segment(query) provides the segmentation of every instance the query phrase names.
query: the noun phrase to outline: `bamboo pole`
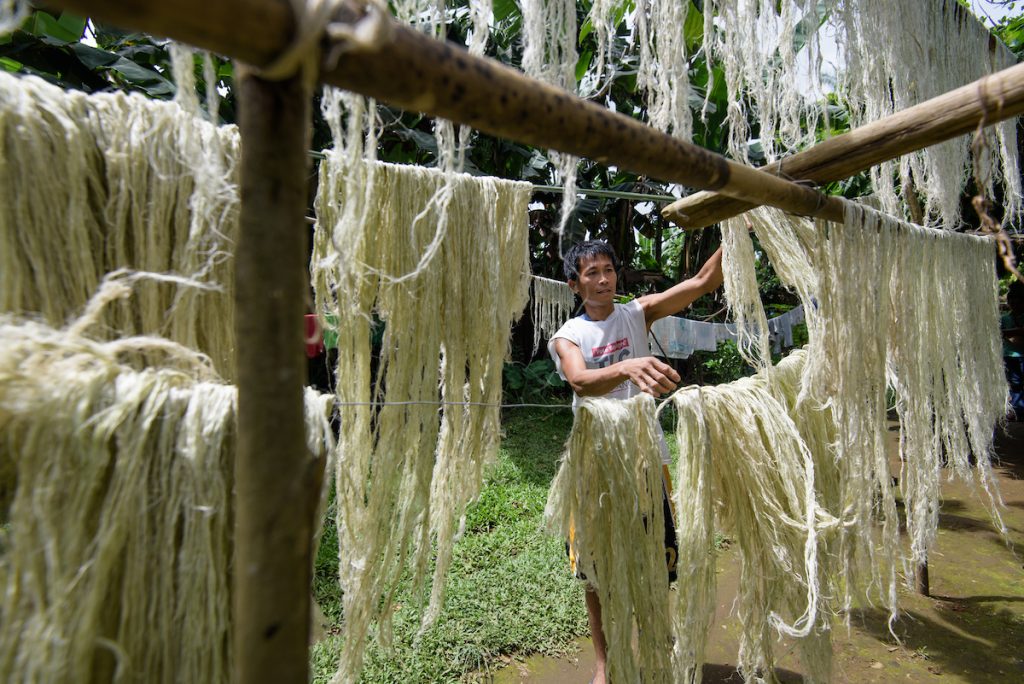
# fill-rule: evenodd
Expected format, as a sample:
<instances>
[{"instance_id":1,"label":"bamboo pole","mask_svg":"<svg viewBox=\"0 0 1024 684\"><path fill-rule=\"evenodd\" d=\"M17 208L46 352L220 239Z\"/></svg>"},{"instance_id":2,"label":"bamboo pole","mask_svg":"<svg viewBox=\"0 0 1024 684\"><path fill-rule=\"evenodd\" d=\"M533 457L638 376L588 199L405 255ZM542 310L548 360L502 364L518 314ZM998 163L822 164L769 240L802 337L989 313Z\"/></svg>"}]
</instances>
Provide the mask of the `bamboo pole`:
<instances>
[{"instance_id":1,"label":"bamboo pole","mask_svg":"<svg viewBox=\"0 0 1024 684\"><path fill-rule=\"evenodd\" d=\"M240 236L235 257L238 390L238 437L235 467L235 547L233 589L233 645L235 682L246 684L308 681L313 524L317 502L319 471L306 446L302 390L306 374L301 325L307 285L305 224L308 133L311 95L300 76L271 83L243 71L238 79L239 123L242 143Z\"/></svg>"},{"instance_id":2,"label":"bamboo pole","mask_svg":"<svg viewBox=\"0 0 1024 684\"><path fill-rule=\"evenodd\" d=\"M796 180L810 181L819 184L840 180L897 157L974 131L984 116L988 125L1024 113L1024 65L1017 65L978 80L950 92L828 140L763 168L767 172ZM675 202L662 210L662 215L684 228L699 228L714 224L748 210L755 206L719 193L699 192Z\"/></svg>"}]
</instances>

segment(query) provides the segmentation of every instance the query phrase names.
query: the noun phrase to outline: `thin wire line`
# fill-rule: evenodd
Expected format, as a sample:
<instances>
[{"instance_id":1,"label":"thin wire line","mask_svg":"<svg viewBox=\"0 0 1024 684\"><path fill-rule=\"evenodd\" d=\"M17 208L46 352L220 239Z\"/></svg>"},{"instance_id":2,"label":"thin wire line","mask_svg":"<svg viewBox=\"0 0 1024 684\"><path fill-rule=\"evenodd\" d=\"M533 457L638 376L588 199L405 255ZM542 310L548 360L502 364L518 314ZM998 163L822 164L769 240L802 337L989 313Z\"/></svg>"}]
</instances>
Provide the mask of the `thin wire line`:
<instances>
[{"instance_id":1,"label":"thin wire line","mask_svg":"<svg viewBox=\"0 0 1024 684\"><path fill-rule=\"evenodd\" d=\"M417 401L396 401L374 402L336 402L334 406L368 406L377 407L415 405L444 406L473 406L499 408L520 408L524 407L558 409L571 409L572 405L566 404L517 403L508 404L504 403L474 402Z\"/></svg>"},{"instance_id":2,"label":"thin wire line","mask_svg":"<svg viewBox=\"0 0 1024 684\"><path fill-rule=\"evenodd\" d=\"M662 202L674 202L680 198L670 195L652 194L602 189L576 187L575 192L582 195L596 197L615 199L625 199L641 201ZM559 186L532 184L533 192L564 193L564 188ZM310 150L308 155L322 161L326 155L322 152Z\"/></svg>"},{"instance_id":3,"label":"thin wire line","mask_svg":"<svg viewBox=\"0 0 1024 684\"><path fill-rule=\"evenodd\" d=\"M670 195L660 195L603 189L585 188L578 187L573 190L578 194L617 199L631 199L644 201L661 202L674 202L681 198ZM560 186L540 185L535 184L533 187L534 192L564 193L564 187Z\"/></svg>"},{"instance_id":4,"label":"thin wire line","mask_svg":"<svg viewBox=\"0 0 1024 684\"><path fill-rule=\"evenodd\" d=\"M464 402L426 401L345 402L335 402L336 407L345 406L367 406L376 407L413 405L444 406L470 406L500 408L535 408L558 409L573 409L571 404L512 403ZM697 385L690 385L676 390L664 397L656 398L657 402L666 403L676 391L697 388Z\"/></svg>"}]
</instances>

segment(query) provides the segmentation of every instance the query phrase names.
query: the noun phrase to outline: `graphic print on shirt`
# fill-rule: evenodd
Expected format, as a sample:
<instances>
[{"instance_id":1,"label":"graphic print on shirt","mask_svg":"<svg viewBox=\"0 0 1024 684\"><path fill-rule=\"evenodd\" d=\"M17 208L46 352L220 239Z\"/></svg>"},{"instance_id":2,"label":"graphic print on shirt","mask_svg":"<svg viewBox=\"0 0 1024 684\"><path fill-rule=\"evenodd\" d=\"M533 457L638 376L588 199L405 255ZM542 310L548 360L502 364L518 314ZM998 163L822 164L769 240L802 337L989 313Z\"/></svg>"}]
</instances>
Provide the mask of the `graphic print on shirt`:
<instances>
[{"instance_id":1,"label":"graphic print on shirt","mask_svg":"<svg viewBox=\"0 0 1024 684\"><path fill-rule=\"evenodd\" d=\"M626 337L611 343L591 348L591 362L588 366L603 368L623 360L632 356L629 339ZM631 381L626 380L614 389L613 392L627 389L628 383Z\"/></svg>"}]
</instances>

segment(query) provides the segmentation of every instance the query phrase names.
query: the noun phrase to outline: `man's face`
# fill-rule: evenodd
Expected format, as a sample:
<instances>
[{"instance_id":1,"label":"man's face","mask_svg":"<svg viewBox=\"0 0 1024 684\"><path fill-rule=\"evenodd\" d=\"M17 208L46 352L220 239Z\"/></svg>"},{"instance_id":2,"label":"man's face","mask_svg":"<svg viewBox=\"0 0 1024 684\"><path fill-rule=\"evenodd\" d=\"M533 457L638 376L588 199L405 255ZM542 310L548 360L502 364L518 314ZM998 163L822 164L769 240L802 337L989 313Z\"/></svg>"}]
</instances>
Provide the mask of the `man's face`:
<instances>
[{"instance_id":1,"label":"man's face","mask_svg":"<svg viewBox=\"0 0 1024 684\"><path fill-rule=\"evenodd\" d=\"M570 286L585 303L604 305L613 304L617 278L616 273L611 259L605 255L594 255L596 256L581 259L578 270L579 274L578 279L570 281Z\"/></svg>"}]
</instances>

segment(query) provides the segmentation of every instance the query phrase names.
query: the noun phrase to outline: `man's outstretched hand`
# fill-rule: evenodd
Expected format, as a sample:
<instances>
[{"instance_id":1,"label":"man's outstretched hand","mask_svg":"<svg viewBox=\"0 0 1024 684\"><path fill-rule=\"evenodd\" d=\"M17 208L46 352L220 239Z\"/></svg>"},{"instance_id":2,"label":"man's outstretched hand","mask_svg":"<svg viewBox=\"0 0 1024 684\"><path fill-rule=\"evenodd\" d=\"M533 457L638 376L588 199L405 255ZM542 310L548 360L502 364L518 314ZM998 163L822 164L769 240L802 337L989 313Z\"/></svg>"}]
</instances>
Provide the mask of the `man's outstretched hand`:
<instances>
[{"instance_id":1,"label":"man's outstretched hand","mask_svg":"<svg viewBox=\"0 0 1024 684\"><path fill-rule=\"evenodd\" d=\"M653 396L658 397L674 390L680 380L679 374L668 364L652 356L627 359L621 362L623 371L640 390Z\"/></svg>"}]
</instances>

